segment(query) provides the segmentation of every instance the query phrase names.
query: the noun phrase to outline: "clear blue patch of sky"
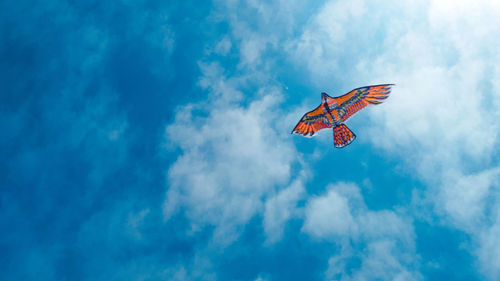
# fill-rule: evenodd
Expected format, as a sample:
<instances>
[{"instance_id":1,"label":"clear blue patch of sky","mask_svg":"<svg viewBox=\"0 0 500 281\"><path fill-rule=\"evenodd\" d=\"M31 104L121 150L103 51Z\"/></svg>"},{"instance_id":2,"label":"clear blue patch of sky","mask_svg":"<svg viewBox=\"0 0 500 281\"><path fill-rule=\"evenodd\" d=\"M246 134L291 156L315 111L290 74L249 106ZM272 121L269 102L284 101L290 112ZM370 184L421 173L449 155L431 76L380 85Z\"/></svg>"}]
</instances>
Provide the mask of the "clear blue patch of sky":
<instances>
[{"instance_id":1,"label":"clear blue patch of sky","mask_svg":"<svg viewBox=\"0 0 500 281\"><path fill-rule=\"evenodd\" d=\"M256 217L251 221L238 241L227 248L223 252L216 260L223 280L255 280L259 275L263 278L267 276L272 280L320 280L328 266L328 258L338 250L334 244L330 243L322 243L317 241L313 241L300 231L303 222L298 220L293 220L287 223L283 239L273 244L263 246L266 240L266 237L262 228L261 217Z\"/></svg>"},{"instance_id":2,"label":"clear blue patch of sky","mask_svg":"<svg viewBox=\"0 0 500 281\"><path fill-rule=\"evenodd\" d=\"M417 236L416 242L418 252L422 259L421 271L427 280L482 280L477 270L475 263L475 257L471 255L469 251L471 241L467 234L455 229L435 224L431 225L425 222L415 221L414 225Z\"/></svg>"}]
</instances>

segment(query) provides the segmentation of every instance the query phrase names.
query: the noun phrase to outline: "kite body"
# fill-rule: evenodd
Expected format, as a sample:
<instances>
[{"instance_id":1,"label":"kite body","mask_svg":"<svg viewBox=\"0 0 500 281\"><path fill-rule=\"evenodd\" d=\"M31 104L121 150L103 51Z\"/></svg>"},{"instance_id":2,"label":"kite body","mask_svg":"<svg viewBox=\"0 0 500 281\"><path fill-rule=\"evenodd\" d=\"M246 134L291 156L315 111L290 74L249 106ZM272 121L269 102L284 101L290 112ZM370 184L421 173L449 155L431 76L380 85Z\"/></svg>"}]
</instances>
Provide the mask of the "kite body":
<instances>
[{"instance_id":1,"label":"kite body","mask_svg":"<svg viewBox=\"0 0 500 281\"><path fill-rule=\"evenodd\" d=\"M378 104L382 103L388 96L391 90L392 84L382 84L357 88L344 95L337 97L332 97L322 92L322 102L318 107L304 115L292 131L292 133L303 135L307 137L312 137L320 130L327 128L333 128L334 142L335 147L340 148L348 146L357 136L343 123L350 117L358 111L369 105Z\"/></svg>"}]
</instances>

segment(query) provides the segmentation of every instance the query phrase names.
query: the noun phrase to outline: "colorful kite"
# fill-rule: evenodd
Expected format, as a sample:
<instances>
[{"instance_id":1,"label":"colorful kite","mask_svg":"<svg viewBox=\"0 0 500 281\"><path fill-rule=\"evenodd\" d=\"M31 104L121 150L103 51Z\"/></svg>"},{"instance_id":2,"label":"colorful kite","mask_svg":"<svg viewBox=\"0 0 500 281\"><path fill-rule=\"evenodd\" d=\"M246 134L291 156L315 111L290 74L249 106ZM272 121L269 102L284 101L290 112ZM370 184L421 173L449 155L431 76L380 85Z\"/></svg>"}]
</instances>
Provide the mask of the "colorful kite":
<instances>
[{"instance_id":1,"label":"colorful kite","mask_svg":"<svg viewBox=\"0 0 500 281\"><path fill-rule=\"evenodd\" d=\"M294 128L292 133L301 134L307 137L312 137L320 130L326 128L333 128L334 140L334 147L341 148L347 146L357 137L344 123L347 119L358 111L371 104L380 104L383 100L387 98L391 90L392 84L385 84L381 85L367 86L355 89L342 96L336 97L332 97L322 92L322 103L315 109L305 114Z\"/></svg>"}]
</instances>

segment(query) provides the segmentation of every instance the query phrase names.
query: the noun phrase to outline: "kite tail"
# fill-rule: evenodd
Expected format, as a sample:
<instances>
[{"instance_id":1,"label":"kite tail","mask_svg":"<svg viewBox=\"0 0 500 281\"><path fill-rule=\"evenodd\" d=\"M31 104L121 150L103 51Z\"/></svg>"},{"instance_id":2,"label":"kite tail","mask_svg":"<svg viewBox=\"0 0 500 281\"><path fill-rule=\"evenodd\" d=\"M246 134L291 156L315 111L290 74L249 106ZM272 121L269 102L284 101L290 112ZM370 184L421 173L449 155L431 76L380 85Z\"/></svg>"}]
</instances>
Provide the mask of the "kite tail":
<instances>
[{"instance_id":1,"label":"kite tail","mask_svg":"<svg viewBox=\"0 0 500 281\"><path fill-rule=\"evenodd\" d=\"M340 125L333 128L334 138L334 146L337 148L341 148L346 146L350 144L356 137L356 135L344 124L340 124Z\"/></svg>"}]
</instances>

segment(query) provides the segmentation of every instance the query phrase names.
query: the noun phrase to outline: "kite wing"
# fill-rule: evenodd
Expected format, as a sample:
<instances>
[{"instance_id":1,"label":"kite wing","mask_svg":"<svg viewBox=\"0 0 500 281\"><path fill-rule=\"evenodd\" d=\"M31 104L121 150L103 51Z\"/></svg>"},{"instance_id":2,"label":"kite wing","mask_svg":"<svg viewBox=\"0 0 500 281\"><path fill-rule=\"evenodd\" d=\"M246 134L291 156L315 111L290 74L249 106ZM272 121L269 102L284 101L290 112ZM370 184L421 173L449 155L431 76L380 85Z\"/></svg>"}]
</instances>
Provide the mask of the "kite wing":
<instances>
[{"instance_id":1,"label":"kite wing","mask_svg":"<svg viewBox=\"0 0 500 281\"><path fill-rule=\"evenodd\" d=\"M355 89L346 94L345 95L333 98L339 106L331 110L336 112L342 122L346 121L350 117L358 111L371 104L379 104L383 102L388 96L391 90L391 86L394 84L384 84L380 85L368 86Z\"/></svg>"},{"instance_id":2,"label":"kite wing","mask_svg":"<svg viewBox=\"0 0 500 281\"><path fill-rule=\"evenodd\" d=\"M300 134L311 137L315 135L317 131L326 128L331 128L332 124L331 120L327 116L325 108L321 105L315 109L305 114L297 124L293 130L292 133Z\"/></svg>"}]
</instances>

